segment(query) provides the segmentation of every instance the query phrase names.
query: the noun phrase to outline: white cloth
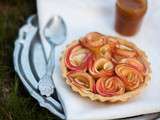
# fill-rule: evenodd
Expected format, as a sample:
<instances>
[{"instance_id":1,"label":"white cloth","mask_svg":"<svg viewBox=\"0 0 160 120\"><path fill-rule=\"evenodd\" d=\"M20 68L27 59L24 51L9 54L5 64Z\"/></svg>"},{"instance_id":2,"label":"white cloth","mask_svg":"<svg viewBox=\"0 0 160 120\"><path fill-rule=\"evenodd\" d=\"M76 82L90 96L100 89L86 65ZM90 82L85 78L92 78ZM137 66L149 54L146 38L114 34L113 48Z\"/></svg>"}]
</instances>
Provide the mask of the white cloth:
<instances>
[{"instance_id":1,"label":"white cloth","mask_svg":"<svg viewBox=\"0 0 160 120\"><path fill-rule=\"evenodd\" d=\"M107 119L120 118L150 113L156 112L160 112L160 93L159 95L160 87L160 81L159 77L160 71L160 36L160 4L159 0L148 0L148 10L143 22L142 26L139 32L136 36L132 37L127 37L121 36L115 32L114 28L115 10L115 0L37 0L37 4L39 20L40 30L41 31L49 18L55 15L59 15L63 17L67 25L68 32L67 41L63 45L56 47L56 65L54 81L59 95L61 97L61 101L65 110L66 115L67 119L71 120L74 119L79 120ZM126 38L133 42L137 44L137 46L145 51L148 56L151 63L152 71L152 78L150 82L148 87L138 96L125 103L116 103L112 104L106 103L94 102L89 99L81 97L81 96L71 90L71 88L66 84L64 79L61 77L61 73L59 63L59 58L66 45L70 43L71 41L80 37L91 31L97 31L105 34L118 36ZM43 38L42 35L42 42L48 55L49 47L47 43Z\"/></svg>"}]
</instances>

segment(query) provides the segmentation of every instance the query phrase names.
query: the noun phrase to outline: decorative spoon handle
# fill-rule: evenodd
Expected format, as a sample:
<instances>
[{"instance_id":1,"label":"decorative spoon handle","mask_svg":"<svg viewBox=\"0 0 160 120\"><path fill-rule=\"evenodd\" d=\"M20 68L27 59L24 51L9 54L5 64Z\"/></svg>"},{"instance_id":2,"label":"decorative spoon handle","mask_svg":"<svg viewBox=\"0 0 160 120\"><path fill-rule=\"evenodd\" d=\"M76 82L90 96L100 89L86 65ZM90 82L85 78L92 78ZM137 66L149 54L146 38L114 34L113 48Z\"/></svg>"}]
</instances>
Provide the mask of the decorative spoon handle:
<instances>
[{"instance_id":1,"label":"decorative spoon handle","mask_svg":"<svg viewBox=\"0 0 160 120\"><path fill-rule=\"evenodd\" d=\"M52 78L53 71L55 67L55 46L53 45L51 45L51 49L50 54L46 68L46 72L44 76L40 79L39 84L39 89L42 95L50 96L50 95L54 93L54 89L55 87L54 82Z\"/></svg>"}]
</instances>

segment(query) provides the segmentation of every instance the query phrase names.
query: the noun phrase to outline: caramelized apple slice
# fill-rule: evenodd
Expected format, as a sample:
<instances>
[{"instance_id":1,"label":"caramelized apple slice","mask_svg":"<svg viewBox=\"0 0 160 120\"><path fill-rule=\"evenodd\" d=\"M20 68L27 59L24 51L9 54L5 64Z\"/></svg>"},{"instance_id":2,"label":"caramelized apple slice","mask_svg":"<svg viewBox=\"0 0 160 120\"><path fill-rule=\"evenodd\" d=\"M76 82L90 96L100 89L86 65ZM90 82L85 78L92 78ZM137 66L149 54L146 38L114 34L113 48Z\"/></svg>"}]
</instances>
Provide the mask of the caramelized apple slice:
<instances>
[{"instance_id":1,"label":"caramelized apple slice","mask_svg":"<svg viewBox=\"0 0 160 120\"><path fill-rule=\"evenodd\" d=\"M139 72L144 73L145 73L145 66L139 61L135 58L126 58L122 59L119 63L124 63L130 65L139 71Z\"/></svg>"},{"instance_id":2,"label":"caramelized apple slice","mask_svg":"<svg viewBox=\"0 0 160 120\"><path fill-rule=\"evenodd\" d=\"M115 76L109 78L105 77L99 78L96 83L96 90L98 93L99 94L102 96L106 96L108 97L120 95L124 93L125 91L125 86L123 82L121 81L119 77Z\"/></svg>"},{"instance_id":3,"label":"caramelized apple slice","mask_svg":"<svg viewBox=\"0 0 160 120\"><path fill-rule=\"evenodd\" d=\"M112 76L113 74L114 67L113 63L109 60L104 58L100 58L98 59L93 62L94 61L90 62L89 66L89 70L90 74L94 76L95 78L107 76Z\"/></svg>"},{"instance_id":4,"label":"caramelized apple slice","mask_svg":"<svg viewBox=\"0 0 160 120\"><path fill-rule=\"evenodd\" d=\"M107 59L111 59L111 55L112 47L108 44L105 45L100 48L100 56L101 56Z\"/></svg>"},{"instance_id":5,"label":"caramelized apple slice","mask_svg":"<svg viewBox=\"0 0 160 120\"><path fill-rule=\"evenodd\" d=\"M80 40L81 45L89 49L95 53L96 53L100 50L98 49L105 44L106 44L107 40L107 38L103 35L97 32L90 32L92 33L88 33L85 37Z\"/></svg>"},{"instance_id":6,"label":"caramelized apple slice","mask_svg":"<svg viewBox=\"0 0 160 120\"><path fill-rule=\"evenodd\" d=\"M118 48L116 48L114 52L114 54L125 57L136 57L137 55L137 54L134 50L130 50Z\"/></svg>"},{"instance_id":7,"label":"caramelized apple slice","mask_svg":"<svg viewBox=\"0 0 160 120\"><path fill-rule=\"evenodd\" d=\"M103 58L111 59L113 51L115 50L116 46L119 46L119 42L116 40L109 38L108 39L107 44L103 45L100 49L99 54L100 52L100 56L105 57Z\"/></svg>"},{"instance_id":8,"label":"caramelized apple slice","mask_svg":"<svg viewBox=\"0 0 160 120\"><path fill-rule=\"evenodd\" d=\"M95 80L91 77L93 76L91 76L87 73L86 72L82 72L70 71L67 76L68 76L69 79L72 83L74 85L79 89L82 91L88 92L87 91L95 92Z\"/></svg>"},{"instance_id":9,"label":"caramelized apple slice","mask_svg":"<svg viewBox=\"0 0 160 120\"><path fill-rule=\"evenodd\" d=\"M65 58L65 65L66 65L68 69L73 70L74 70L78 71L83 70L85 71L87 68L89 62L92 55L90 51L87 49L83 48L80 44L77 44L73 46L67 50Z\"/></svg>"},{"instance_id":10,"label":"caramelized apple slice","mask_svg":"<svg viewBox=\"0 0 160 120\"><path fill-rule=\"evenodd\" d=\"M120 64L116 66L115 69L116 74L122 79L125 85L126 89L126 90L131 91L139 87L141 84L142 83L144 82L144 79L142 74L134 68L129 65L125 64Z\"/></svg>"}]
</instances>

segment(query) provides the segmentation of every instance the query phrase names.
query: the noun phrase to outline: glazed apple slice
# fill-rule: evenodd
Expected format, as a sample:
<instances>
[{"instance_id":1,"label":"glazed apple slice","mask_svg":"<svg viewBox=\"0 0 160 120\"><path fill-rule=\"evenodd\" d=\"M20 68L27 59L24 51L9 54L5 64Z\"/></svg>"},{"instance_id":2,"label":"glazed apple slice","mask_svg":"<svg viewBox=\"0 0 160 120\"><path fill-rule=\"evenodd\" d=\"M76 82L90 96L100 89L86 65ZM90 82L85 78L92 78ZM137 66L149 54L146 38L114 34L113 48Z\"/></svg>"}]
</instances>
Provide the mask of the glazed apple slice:
<instances>
[{"instance_id":1,"label":"glazed apple slice","mask_svg":"<svg viewBox=\"0 0 160 120\"><path fill-rule=\"evenodd\" d=\"M142 74L134 68L127 64L120 64L116 66L115 69L116 74L123 80L124 84L125 84L126 90L131 91L137 88L141 85L142 82L143 84L144 79Z\"/></svg>"},{"instance_id":2,"label":"glazed apple slice","mask_svg":"<svg viewBox=\"0 0 160 120\"><path fill-rule=\"evenodd\" d=\"M95 32L90 32L92 33L88 33L84 38L81 38L80 43L81 45L91 50L92 52L97 53L98 53L100 47L106 44L107 40L107 39L108 38L103 35L99 33Z\"/></svg>"},{"instance_id":3,"label":"glazed apple slice","mask_svg":"<svg viewBox=\"0 0 160 120\"><path fill-rule=\"evenodd\" d=\"M114 54L125 57L136 57L137 55L137 54L134 50L130 50L118 48L116 48L114 52Z\"/></svg>"},{"instance_id":4,"label":"glazed apple slice","mask_svg":"<svg viewBox=\"0 0 160 120\"><path fill-rule=\"evenodd\" d=\"M70 71L67 75L67 76L74 86L75 86L82 91L88 92L87 91L95 92L95 80L91 77L93 76L91 76L87 73L86 72L82 72Z\"/></svg>"},{"instance_id":5,"label":"glazed apple slice","mask_svg":"<svg viewBox=\"0 0 160 120\"><path fill-rule=\"evenodd\" d=\"M138 55L135 49L129 44L125 42L124 41L121 45L120 43L118 47L117 45L115 50L114 48L114 54L120 56L128 58L129 57L137 57Z\"/></svg>"},{"instance_id":6,"label":"glazed apple slice","mask_svg":"<svg viewBox=\"0 0 160 120\"><path fill-rule=\"evenodd\" d=\"M68 69L78 71L82 71L80 70L84 71L86 70L89 62L91 58L92 54L89 50L84 48L78 43L79 44L76 44L68 49L66 53L65 60L65 65L66 65Z\"/></svg>"},{"instance_id":7,"label":"glazed apple slice","mask_svg":"<svg viewBox=\"0 0 160 120\"><path fill-rule=\"evenodd\" d=\"M112 56L111 55L112 48L111 47L109 44L105 44L107 45L103 45L100 49L99 53L101 54L99 55L107 59L111 59Z\"/></svg>"},{"instance_id":8,"label":"glazed apple slice","mask_svg":"<svg viewBox=\"0 0 160 120\"><path fill-rule=\"evenodd\" d=\"M100 49L99 52L100 56L108 59L111 59L112 55L112 54L115 50L116 47L119 46L119 42L116 40L109 38L108 37L107 44L103 45Z\"/></svg>"},{"instance_id":9,"label":"glazed apple slice","mask_svg":"<svg viewBox=\"0 0 160 120\"><path fill-rule=\"evenodd\" d=\"M121 60L120 59L119 63L124 63L130 65L136 69L140 72L144 74L146 70L145 71L145 66L138 60L135 58L125 58Z\"/></svg>"},{"instance_id":10,"label":"glazed apple slice","mask_svg":"<svg viewBox=\"0 0 160 120\"><path fill-rule=\"evenodd\" d=\"M113 70L114 72L114 67L113 63L109 60L104 58L100 58L98 59L94 61L95 60L90 61L89 68L89 70L90 74L96 78L101 77L108 76L112 76L114 74Z\"/></svg>"},{"instance_id":11,"label":"glazed apple slice","mask_svg":"<svg viewBox=\"0 0 160 120\"><path fill-rule=\"evenodd\" d=\"M96 89L97 93L101 95L102 96L106 96L108 97L120 95L124 93L125 91L125 86L123 82L121 81L119 77L115 76L109 78L105 77L99 78L96 83Z\"/></svg>"}]
</instances>

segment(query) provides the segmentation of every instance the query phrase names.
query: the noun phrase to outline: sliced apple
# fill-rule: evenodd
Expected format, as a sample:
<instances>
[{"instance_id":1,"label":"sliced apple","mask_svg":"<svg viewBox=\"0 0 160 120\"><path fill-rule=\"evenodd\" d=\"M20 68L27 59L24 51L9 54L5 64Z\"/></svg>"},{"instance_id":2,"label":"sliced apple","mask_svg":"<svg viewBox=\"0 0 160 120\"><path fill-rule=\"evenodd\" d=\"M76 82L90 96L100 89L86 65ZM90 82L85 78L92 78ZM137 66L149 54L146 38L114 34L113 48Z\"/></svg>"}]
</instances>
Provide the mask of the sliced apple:
<instances>
[{"instance_id":1,"label":"sliced apple","mask_svg":"<svg viewBox=\"0 0 160 120\"><path fill-rule=\"evenodd\" d=\"M95 78L107 76L111 76L115 73L113 73L114 69L114 65L113 64L110 60L104 58L100 58L94 61L90 62L89 66L89 70L90 74L94 76Z\"/></svg>"},{"instance_id":2,"label":"sliced apple","mask_svg":"<svg viewBox=\"0 0 160 120\"><path fill-rule=\"evenodd\" d=\"M105 77L99 78L96 83L96 87L97 93L101 95L102 96L106 96L108 97L120 95L124 93L125 91L125 86L123 82L121 81L119 77L115 76L109 78Z\"/></svg>"},{"instance_id":3,"label":"sliced apple","mask_svg":"<svg viewBox=\"0 0 160 120\"><path fill-rule=\"evenodd\" d=\"M68 49L66 53L65 60L65 64L68 69L78 71L82 71L80 70L85 71L87 68L88 64L91 59L92 53L87 49L83 48L80 44L77 44L73 46Z\"/></svg>"},{"instance_id":4,"label":"sliced apple","mask_svg":"<svg viewBox=\"0 0 160 120\"><path fill-rule=\"evenodd\" d=\"M142 74L134 68L127 64L120 64L116 66L115 69L116 74L122 79L125 85L126 89L126 90L131 91L139 87L141 84L142 83L144 82L144 79Z\"/></svg>"},{"instance_id":5,"label":"sliced apple","mask_svg":"<svg viewBox=\"0 0 160 120\"><path fill-rule=\"evenodd\" d=\"M95 81L92 77L92 76L85 72L79 71L81 72L71 71L67 74L67 76L72 83L74 85L78 88L83 91L87 91L86 92L88 91L95 92Z\"/></svg>"}]
</instances>

